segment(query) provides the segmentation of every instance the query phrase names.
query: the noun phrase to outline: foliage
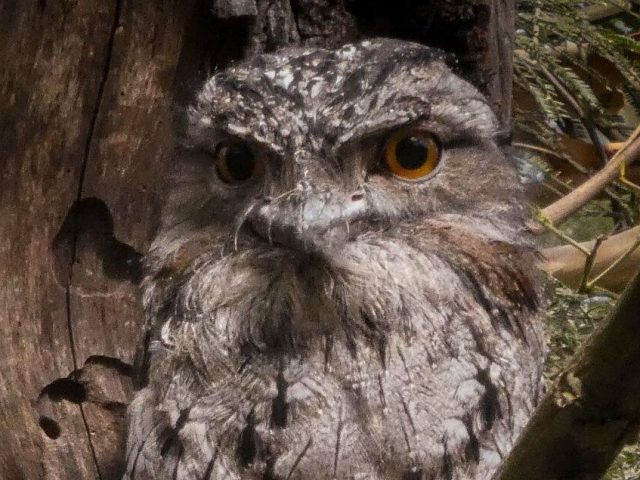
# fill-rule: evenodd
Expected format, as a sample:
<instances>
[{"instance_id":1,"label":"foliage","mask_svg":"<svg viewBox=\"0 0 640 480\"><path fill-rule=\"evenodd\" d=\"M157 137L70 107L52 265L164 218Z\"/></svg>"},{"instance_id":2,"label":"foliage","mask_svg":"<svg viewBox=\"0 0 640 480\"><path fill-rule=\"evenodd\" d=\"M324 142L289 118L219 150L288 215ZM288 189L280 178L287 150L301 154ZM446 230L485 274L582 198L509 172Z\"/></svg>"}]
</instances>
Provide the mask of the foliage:
<instances>
[{"instance_id":1,"label":"foliage","mask_svg":"<svg viewBox=\"0 0 640 480\"><path fill-rule=\"evenodd\" d=\"M605 145L626 139L637 123L640 110L640 42L628 33L640 29L640 16L628 5L615 2L563 0L520 0L518 10L514 63L516 136L527 144L534 144L545 148L555 156L554 162L546 155L530 155L533 162L538 162L547 173L544 187L561 195L572 189L572 183L600 167L607 161ZM607 188L608 206L601 214L612 218L615 230L637 223L640 216L637 199L638 192L619 181ZM600 17L597 12L604 9L617 14ZM598 18L597 22L590 21L591 17Z\"/></svg>"},{"instance_id":2,"label":"foliage","mask_svg":"<svg viewBox=\"0 0 640 480\"><path fill-rule=\"evenodd\" d=\"M568 138L578 139L593 150L597 168L607 161L603 148L607 142L624 140L635 127L640 111L640 43L629 33L640 30L640 18L632 4L619 1L533 0L519 0L518 5L516 48L514 58L516 135L526 143L545 149L585 177L595 167L584 161L584 151L574 152L561 140ZM600 294L578 294L555 280L549 280L554 299L548 311L549 353L545 377L550 381L561 372L578 348L613 306L614 298ZM563 236L559 237L549 232L542 239L543 245L554 245L564 238L582 241L638 223L639 211L637 191L617 181L607 189L607 194L593 201L562 225ZM574 188L570 179L549 162L549 155L537 151L527 157L546 176L545 187L559 197ZM637 480L640 476L640 444L626 447L607 473L606 480ZM624 107L637 117L631 121L620 114ZM603 11L621 12L615 15L598 15Z\"/></svg>"},{"instance_id":3,"label":"foliage","mask_svg":"<svg viewBox=\"0 0 640 480\"><path fill-rule=\"evenodd\" d=\"M549 337L548 343L549 347L545 372L547 380L551 380L567 366L567 362L573 357L579 347L589 336L598 324L612 308L614 302L608 296L580 294L564 286L556 280L550 279L550 287L553 291L553 300L547 311L547 330Z\"/></svg>"},{"instance_id":4,"label":"foliage","mask_svg":"<svg viewBox=\"0 0 640 480\"><path fill-rule=\"evenodd\" d=\"M581 1L571 0L521 0L518 4L516 51L514 62L516 87L530 96L535 108L516 107L515 115L518 126L552 148L559 147L554 140L558 132L569 132L585 137L585 119L610 137L614 132L626 136L630 129L609 105L613 94L619 93L630 106L640 112L640 42L625 34L640 25L640 18L628 7L624 19L596 24L589 21L588 14L591 9L608 3L594 0Z\"/></svg>"}]
</instances>

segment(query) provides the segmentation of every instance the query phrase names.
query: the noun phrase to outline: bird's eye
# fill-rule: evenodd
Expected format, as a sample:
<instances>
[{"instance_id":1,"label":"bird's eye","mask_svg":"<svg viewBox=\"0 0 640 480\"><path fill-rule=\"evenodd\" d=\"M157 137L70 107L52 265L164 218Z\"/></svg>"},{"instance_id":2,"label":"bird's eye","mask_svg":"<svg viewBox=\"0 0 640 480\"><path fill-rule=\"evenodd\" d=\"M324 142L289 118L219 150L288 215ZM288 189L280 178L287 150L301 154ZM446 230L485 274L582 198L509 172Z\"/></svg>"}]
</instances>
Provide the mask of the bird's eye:
<instances>
[{"instance_id":1,"label":"bird's eye","mask_svg":"<svg viewBox=\"0 0 640 480\"><path fill-rule=\"evenodd\" d=\"M402 130L391 135L384 148L384 163L387 169L395 176L405 180L416 181L428 176L437 166L440 160L440 148L435 136L425 132L410 130Z\"/></svg>"},{"instance_id":2,"label":"bird's eye","mask_svg":"<svg viewBox=\"0 0 640 480\"><path fill-rule=\"evenodd\" d=\"M238 142L222 143L216 150L215 161L215 165L217 173L221 180L228 184L237 185L248 181L261 175L264 170L264 163L258 159L252 150L248 145Z\"/></svg>"}]
</instances>

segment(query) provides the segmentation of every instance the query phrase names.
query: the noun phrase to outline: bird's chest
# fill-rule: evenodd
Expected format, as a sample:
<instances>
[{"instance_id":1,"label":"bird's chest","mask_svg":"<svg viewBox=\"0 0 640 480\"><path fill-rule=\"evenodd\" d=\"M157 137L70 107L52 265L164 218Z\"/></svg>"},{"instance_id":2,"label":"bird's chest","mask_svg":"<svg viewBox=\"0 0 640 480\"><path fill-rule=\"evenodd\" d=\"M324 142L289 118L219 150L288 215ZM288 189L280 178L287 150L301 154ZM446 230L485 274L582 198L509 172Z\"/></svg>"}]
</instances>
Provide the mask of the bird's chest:
<instances>
[{"instance_id":1,"label":"bird's chest","mask_svg":"<svg viewBox=\"0 0 640 480\"><path fill-rule=\"evenodd\" d=\"M407 342L393 335L385 344L383 352L377 344L363 345L334 344L329 354L324 350L304 359L290 359L273 364L258 362L247 367L237 388L233 408L229 409L235 428L226 431L227 441L237 446L231 452L232 456L240 455L247 471L262 471L269 466L278 478L357 478L378 479L431 478L482 478L467 477L479 462L481 455L491 456L497 447L488 447L488 436L502 444L511 434L509 427L501 421L505 399L503 391L505 379L513 377L513 372L502 372L501 367L474 352L446 358L434 355L428 342ZM228 429L230 418L213 420L215 430Z\"/></svg>"}]
</instances>

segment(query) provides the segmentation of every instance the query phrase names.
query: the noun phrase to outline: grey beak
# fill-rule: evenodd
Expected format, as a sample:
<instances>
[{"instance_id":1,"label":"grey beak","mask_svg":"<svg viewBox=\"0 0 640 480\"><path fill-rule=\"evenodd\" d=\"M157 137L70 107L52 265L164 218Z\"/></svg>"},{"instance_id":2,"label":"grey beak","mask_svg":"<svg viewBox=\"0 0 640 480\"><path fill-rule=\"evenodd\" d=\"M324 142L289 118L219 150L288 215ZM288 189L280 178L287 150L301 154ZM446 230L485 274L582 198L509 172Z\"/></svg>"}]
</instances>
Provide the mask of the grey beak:
<instances>
[{"instance_id":1,"label":"grey beak","mask_svg":"<svg viewBox=\"0 0 640 480\"><path fill-rule=\"evenodd\" d=\"M277 244L297 250L315 250L320 246L348 240L349 224L363 217L366 212L366 199L364 194L359 190L350 194L345 194L327 191L319 191L309 188L272 200L266 199L249 214L248 222L257 235L272 244Z\"/></svg>"}]
</instances>

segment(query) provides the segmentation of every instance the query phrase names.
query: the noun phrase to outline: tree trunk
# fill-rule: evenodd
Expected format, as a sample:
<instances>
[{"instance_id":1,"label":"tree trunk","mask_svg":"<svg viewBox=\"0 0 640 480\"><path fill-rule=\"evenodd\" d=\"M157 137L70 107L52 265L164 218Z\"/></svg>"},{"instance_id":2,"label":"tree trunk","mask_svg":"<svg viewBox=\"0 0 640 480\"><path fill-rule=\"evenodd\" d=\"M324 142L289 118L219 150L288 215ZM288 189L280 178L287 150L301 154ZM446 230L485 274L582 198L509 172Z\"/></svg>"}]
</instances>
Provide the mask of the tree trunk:
<instances>
[{"instance_id":1,"label":"tree trunk","mask_svg":"<svg viewBox=\"0 0 640 480\"><path fill-rule=\"evenodd\" d=\"M0 328L0 358L4 366L0 391L0 469L1 479L118 479L123 470L124 414L132 393L131 366L143 318L136 285L141 275L139 260L153 236L167 183L166 174L172 147L172 118L208 74L225 67L230 61L290 44L332 46L364 36L394 36L436 45L458 56L460 72L486 92L505 128L509 128L511 104L511 58L514 12L514 1L483 1L433 2L342 0L217 0L213 5L201 0L160 0L153 2L79 0L0 1L0 144L3 154L0 163L0 230L4 237L0 255Z\"/></svg>"}]
</instances>

